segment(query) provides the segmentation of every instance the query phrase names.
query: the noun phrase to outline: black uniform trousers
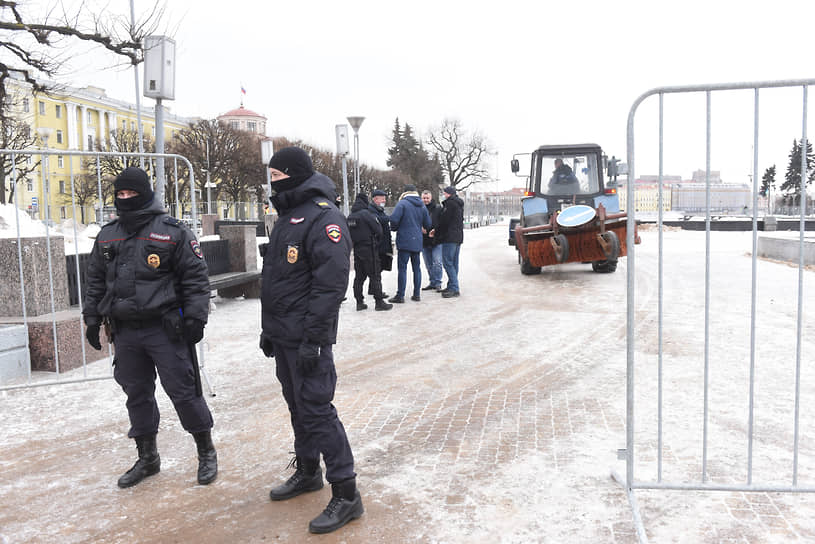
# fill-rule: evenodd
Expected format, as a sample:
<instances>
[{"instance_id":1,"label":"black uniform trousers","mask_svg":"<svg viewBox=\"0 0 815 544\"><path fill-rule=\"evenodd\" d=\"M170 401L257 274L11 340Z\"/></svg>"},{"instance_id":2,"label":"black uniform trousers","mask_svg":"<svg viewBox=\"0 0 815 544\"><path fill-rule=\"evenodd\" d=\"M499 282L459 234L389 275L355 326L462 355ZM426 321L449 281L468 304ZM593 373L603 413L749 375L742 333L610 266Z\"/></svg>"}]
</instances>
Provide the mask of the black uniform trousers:
<instances>
[{"instance_id":1,"label":"black uniform trousers","mask_svg":"<svg viewBox=\"0 0 815 544\"><path fill-rule=\"evenodd\" d=\"M204 398L196 396L194 368L188 345L183 339L170 338L158 318L155 325L150 324L139 328L117 326L114 341L115 348L114 377L127 396L126 404L131 426L128 434L130 438L154 434L158 431L160 415L155 396L156 369L163 388L171 400L185 430L192 433L210 430L213 425L213 418Z\"/></svg>"},{"instance_id":2,"label":"black uniform trousers","mask_svg":"<svg viewBox=\"0 0 815 544\"><path fill-rule=\"evenodd\" d=\"M376 300L381 300L385 298L382 290L380 256L371 248L364 247L361 252L354 252L354 273L353 290L355 299L360 303L364 301L363 286L366 279L370 278L368 293L373 295Z\"/></svg>"},{"instance_id":3,"label":"black uniform trousers","mask_svg":"<svg viewBox=\"0 0 815 544\"><path fill-rule=\"evenodd\" d=\"M356 477L353 457L344 427L338 417L336 409L332 403L337 379L331 345L322 346L320 358L317 366L311 374L304 376L297 368L297 349L275 345L274 351L277 376L282 386L283 395L289 409L294 435L294 445L295 453L300 459L319 464L319 457L322 452L326 468L326 478L331 484Z\"/></svg>"}]
</instances>

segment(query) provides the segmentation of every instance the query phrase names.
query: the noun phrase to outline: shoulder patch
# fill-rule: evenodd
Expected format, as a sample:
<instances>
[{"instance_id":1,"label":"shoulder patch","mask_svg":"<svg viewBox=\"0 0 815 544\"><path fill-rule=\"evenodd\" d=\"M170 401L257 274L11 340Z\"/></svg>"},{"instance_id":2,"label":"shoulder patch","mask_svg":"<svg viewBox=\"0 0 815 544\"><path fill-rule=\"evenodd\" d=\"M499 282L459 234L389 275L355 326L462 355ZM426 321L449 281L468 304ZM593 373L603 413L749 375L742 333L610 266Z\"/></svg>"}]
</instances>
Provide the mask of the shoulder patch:
<instances>
[{"instance_id":1,"label":"shoulder patch","mask_svg":"<svg viewBox=\"0 0 815 544\"><path fill-rule=\"evenodd\" d=\"M330 224L325 227L326 233L328 237L332 242L337 243L341 240L342 234L340 226L336 224Z\"/></svg>"},{"instance_id":2,"label":"shoulder patch","mask_svg":"<svg viewBox=\"0 0 815 544\"><path fill-rule=\"evenodd\" d=\"M163 219L163 223L179 227L182 225L182 222L176 218L171 216L168 216Z\"/></svg>"},{"instance_id":3,"label":"shoulder patch","mask_svg":"<svg viewBox=\"0 0 815 544\"><path fill-rule=\"evenodd\" d=\"M194 239L190 241L190 244L194 254L200 259L204 258L203 257L202 251L199 244L198 240Z\"/></svg>"}]
</instances>

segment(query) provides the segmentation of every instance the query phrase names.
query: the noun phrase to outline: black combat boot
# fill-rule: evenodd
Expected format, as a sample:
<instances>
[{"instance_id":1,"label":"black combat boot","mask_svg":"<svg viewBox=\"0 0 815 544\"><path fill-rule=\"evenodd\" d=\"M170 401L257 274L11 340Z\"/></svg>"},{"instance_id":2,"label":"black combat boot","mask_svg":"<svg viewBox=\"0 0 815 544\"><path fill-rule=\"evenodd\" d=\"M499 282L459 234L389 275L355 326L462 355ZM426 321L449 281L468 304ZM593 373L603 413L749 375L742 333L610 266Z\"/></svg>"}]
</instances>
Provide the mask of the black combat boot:
<instances>
[{"instance_id":1,"label":"black combat boot","mask_svg":"<svg viewBox=\"0 0 815 544\"><path fill-rule=\"evenodd\" d=\"M357 311L361 311L366 309L369 307L362 301L358 301L356 305L356 309Z\"/></svg>"},{"instance_id":2,"label":"black combat boot","mask_svg":"<svg viewBox=\"0 0 815 544\"><path fill-rule=\"evenodd\" d=\"M323 485L322 471L318 461L307 461L296 457L289 463L289 467L294 466L296 470L294 474L283 484L275 488L270 491L270 499L274 501L280 501L289 499L304 493L321 489Z\"/></svg>"},{"instance_id":3,"label":"black combat boot","mask_svg":"<svg viewBox=\"0 0 815 544\"><path fill-rule=\"evenodd\" d=\"M216 451L212 442L210 431L201 431L203 432L192 433L196 443L199 462L197 477L198 484L206 485L214 481L217 476L217 456Z\"/></svg>"},{"instance_id":4,"label":"black combat boot","mask_svg":"<svg viewBox=\"0 0 815 544\"><path fill-rule=\"evenodd\" d=\"M393 304L388 303L383 299L376 299L375 310L378 311L385 311L390 310L393 308Z\"/></svg>"},{"instance_id":5,"label":"black combat boot","mask_svg":"<svg viewBox=\"0 0 815 544\"><path fill-rule=\"evenodd\" d=\"M134 438L138 452L138 458L133 467L120 477L117 484L121 488L125 488L133 486L137 484L147 477L155 474L160 471L160 458L157 451L156 434L139 436Z\"/></svg>"},{"instance_id":6,"label":"black combat boot","mask_svg":"<svg viewBox=\"0 0 815 544\"><path fill-rule=\"evenodd\" d=\"M319 534L328 533L340 528L352 520L360 517L364 511L360 495L356 488L355 478L332 484L332 498L323 512L309 523L309 532Z\"/></svg>"}]
</instances>

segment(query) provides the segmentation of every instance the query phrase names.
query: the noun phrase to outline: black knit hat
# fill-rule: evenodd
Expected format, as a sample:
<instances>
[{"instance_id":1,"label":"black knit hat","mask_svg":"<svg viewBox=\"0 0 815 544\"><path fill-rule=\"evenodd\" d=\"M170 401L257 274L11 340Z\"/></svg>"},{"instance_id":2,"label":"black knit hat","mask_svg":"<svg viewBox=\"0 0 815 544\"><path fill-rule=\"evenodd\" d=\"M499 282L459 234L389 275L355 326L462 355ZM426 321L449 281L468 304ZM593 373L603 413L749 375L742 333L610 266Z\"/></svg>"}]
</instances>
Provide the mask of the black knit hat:
<instances>
[{"instance_id":1,"label":"black knit hat","mask_svg":"<svg viewBox=\"0 0 815 544\"><path fill-rule=\"evenodd\" d=\"M456 188L452 186L449 186L444 188L444 192L449 195L454 196L457 194Z\"/></svg>"},{"instance_id":2,"label":"black knit hat","mask_svg":"<svg viewBox=\"0 0 815 544\"><path fill-rule=\"evenodd\" d=\"M136 192L147 200L150 200L153 196L153 191L150 184L148 176L144 170L136 167L128 167L121 172L114 181L114 186L115 192L122 190L131 190Z\"/></svg>"},{"instance_id":3,"label":"black knit hat","mask_svg":"<svg viewBox=\"0 0 815 544\"><path fill-rule=\"evenodd\" d=\"M312 161L308 154L301 148L292 146L283 148L277 151L270 160L268 166L288 175L292 178L306 176L310 176L314 173Z\"/></svg>"}]
</instances>

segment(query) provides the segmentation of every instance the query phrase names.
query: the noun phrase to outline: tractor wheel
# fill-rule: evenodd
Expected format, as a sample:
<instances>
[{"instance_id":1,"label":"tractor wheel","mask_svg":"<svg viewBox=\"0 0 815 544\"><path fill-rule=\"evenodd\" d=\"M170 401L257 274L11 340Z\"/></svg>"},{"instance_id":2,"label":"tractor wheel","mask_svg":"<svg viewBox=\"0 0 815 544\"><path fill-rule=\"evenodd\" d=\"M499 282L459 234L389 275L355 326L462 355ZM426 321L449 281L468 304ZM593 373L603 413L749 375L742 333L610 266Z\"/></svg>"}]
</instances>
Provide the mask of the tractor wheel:
<instances>
[{"instance_id":1,"label":"tractor wheel","mask_svg":"<svg viewBox=\"0 0 815 544\"><path fill-rule=\"evenodd\" d=\"M608 252L604 251L604 255L608 261L616 261L619 256L620 252L620 243L619 239L617 235L614 231L607 231L601 235L605 241L608 245Z\"/></svg>"},{"instance_id":2,"label":"tractor wheel","mask_svg":"<svg viewBox=\"0 0 815 544\"><path fill-rule=\"evenodd\" d=\"M537 267L530 265L528 261L521 261L520 266L522 275L533 275L540 274L541 270L541 267Z\"/></svg>"},{"instance_id":3,"label":"tractor wheel","mask_svg":"<svg viewBox=\"0 0 815 544\"><path fill-rule=\"evenodd\" d=\"M598 261L592 262L592 268L594 272L599 273L612 273L616 271L617 265L617 258L612 260Z\"/></svg>"},{"instance_id":4,"label":"tractor wheel","mask_svg":"<svg viewBox=\"0 0 815 544\"><path fill-rule=\"evenodd\" d=\"M561 234L556 234L553 239L555 243L553 245L555 253L556 258L559 263L562 263L567 261L569 257L569 244L567 239L565 235Z\"/></svg>"}]
</instances>

